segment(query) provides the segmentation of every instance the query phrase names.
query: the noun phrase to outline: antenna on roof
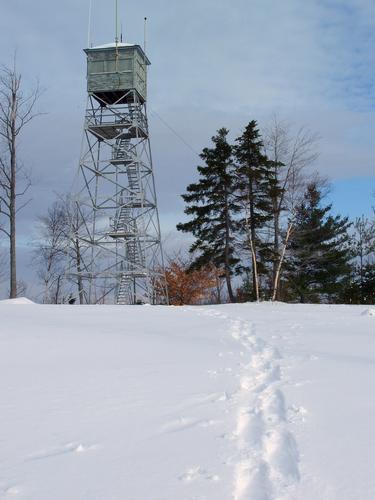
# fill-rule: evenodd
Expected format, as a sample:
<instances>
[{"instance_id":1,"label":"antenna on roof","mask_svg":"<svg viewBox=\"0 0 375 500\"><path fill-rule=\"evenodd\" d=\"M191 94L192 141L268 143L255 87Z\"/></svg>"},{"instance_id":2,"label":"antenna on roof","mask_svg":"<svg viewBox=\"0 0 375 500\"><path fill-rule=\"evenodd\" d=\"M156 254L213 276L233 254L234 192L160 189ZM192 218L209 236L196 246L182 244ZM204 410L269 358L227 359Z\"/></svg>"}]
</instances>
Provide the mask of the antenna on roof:
<instances>
[{"instance_id":1,"label":"antenna on roof","mask_svg":"<svg viewBox=\"0 0 375 500\"><path fill-rule=\"evenodd\" d=\"M115 63L116 69L116 73L118 70L119 53L118 46L119 41L118 32L118 0L115 0L115 36L116 54Z\"/></svg>"},{"instance_id":2,"label":"antenna on roof","mask_svg":"<svg viewBox=\"0 0 375 500\"><path fill-rule=\"evenodd\" d=\"M123 25L121 21L120 37L120 42L123 43Z\"/></svg>"},{"instance_id":3,"label":"antenna on roof","mask_svg":"<svg viewBox=\"0 0 375 500\"><path fill-rule=\"evenodd\" d=\"M147 17L145 17L144 20L144 53L146 54L147 37Z\"/></svg>"},{"instance_id":4,"label":"antenna on roof","mask_svg":"<svg viewBox=\"0 0 375 500\"><path fill-rule=\"evenodd\" d=\"M119 40L118 33L118 0L115 0L115 40L117 46Z\"/></svg>"},{"instance_id":5,"label":"antenna on roof","mask_svg":"<svg viewBox=\"0 0 375 500\"><path fill-rule=\"evenodd\" d=\"M92 0L90 0L89 5L88 25L88 48L90 48L92 44L91 41L91 34L92 16Z\"/></svg>"}]
</instances>

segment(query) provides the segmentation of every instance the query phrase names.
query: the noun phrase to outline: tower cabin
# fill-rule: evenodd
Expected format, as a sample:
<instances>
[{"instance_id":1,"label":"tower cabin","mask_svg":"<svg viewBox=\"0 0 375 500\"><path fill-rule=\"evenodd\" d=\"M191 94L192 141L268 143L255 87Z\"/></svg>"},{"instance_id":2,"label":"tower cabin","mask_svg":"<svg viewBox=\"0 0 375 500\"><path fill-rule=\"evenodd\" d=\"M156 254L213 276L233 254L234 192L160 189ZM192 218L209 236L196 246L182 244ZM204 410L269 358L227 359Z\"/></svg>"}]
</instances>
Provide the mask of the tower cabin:
<instances>
[{"instance_id":1,"label":"tower cabin","mask_svg":"<svg viewBox=\"0 0 375 500\"><path fill-rule=\"evenodd\" d=\"M104 106L118 104L130 103L134 101L134 91L142 104L147 100L147 66L151 64L145 53L140 46L126 43L112 43L89 48L84 50L87 56L87 87L88 93Z\"/></svg>"}]
</instances>

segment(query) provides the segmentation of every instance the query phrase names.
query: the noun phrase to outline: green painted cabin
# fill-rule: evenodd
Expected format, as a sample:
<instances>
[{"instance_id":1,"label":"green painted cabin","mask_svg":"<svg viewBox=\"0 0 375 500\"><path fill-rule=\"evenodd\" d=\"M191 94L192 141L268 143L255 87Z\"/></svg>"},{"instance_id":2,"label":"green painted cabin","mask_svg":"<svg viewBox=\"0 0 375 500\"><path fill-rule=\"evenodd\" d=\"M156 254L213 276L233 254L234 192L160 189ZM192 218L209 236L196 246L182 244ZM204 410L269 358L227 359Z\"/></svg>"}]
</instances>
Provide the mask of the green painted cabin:
<instances>
[{"instance_id":1,"label":"green painted cabin","mask_svg":"<svg viewBox=\"0 0 375 500\"><path fill-rule=\"evenodd\" d=\"M147 66L151 64L141 47L137 45L119 43L118 45L114 44L110 44L91 48L84 50L87 55L87 91L104 104L115 104L128 90L135 90L142 102L147 101Z\"/></svg>"}]
</instances>

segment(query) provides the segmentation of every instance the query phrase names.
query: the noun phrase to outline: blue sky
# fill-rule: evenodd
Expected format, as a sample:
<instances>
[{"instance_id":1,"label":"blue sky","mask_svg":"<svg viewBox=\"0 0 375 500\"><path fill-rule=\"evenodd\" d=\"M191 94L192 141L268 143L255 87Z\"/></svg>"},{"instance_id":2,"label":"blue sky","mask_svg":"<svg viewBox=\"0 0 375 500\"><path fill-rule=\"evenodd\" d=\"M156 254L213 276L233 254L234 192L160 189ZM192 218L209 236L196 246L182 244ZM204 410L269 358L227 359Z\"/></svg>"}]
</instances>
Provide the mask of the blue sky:
<instances>
[{"instance_id":1,"label":"blue sky","mask_svg":"<svg viewBox=\"0 0 375 500\"><path fill-rule=\"evenodd\" d=\"M366 217L374 217L373 207L375 207L375 200L374 177L360 177L356 178L342 179L337 180L332 183L331 191L328 196L327 200L333 204L333 211L337 214L348 216L351 218L361 217L363 215Z\"/></svg>"},{"instance_id":2,"label":"blue sky","mask_svg":"<svg viewBox=\"0 0 375 500\"><path fill-rule=\"evenodd\" d=\"M206 145L216 129L226 125L234 138L252 118L265 128L275 113L296 127L304 126L320 135L319 158L314 167L331 180L333 189L330 196L337 210L354 217L371 211L371 192L375 191L375 2L371 0L236 0L229 2L222 0L176 0L119 0L125 41L143 43L143 16L149 17L148 54L152 62L149 78L149 109L162 117L198 152ZM51 1L47 0L2 2L0 21L0 63L9 63L16 48L18 63L28 85L38 77L45 91L39 103L39 109L48 113L34 121L23 138L21 152L22 159L33 171L32 201L20 219L19 238L22 270L28 267L29 243L35 235L36 216L45 212L56 193L70 190L78 164L85 102L85 59L82 50L87 44L88 0ZM173 233L174 224L182 218L183 205L180 196L187 184L194 180L197 156L178 139L156 116L150 111L150 125L162 229L169 239L181 244L181 237ZM105 43L114 39L114 0L93 0L92 38L94 43Z\"/></svg>"}]
</instances>

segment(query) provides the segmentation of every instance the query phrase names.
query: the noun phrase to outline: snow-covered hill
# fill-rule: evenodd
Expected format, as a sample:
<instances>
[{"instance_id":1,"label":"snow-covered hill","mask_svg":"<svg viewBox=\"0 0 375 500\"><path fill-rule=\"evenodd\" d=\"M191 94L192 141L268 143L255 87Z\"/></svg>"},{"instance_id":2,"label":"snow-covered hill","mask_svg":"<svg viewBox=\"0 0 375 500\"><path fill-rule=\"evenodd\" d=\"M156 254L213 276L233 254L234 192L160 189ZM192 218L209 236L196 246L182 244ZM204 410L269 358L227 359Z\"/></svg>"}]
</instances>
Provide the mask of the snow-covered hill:
<instances>
[{"instance_id":1,"label":"snow-covered hill","mask_svg":"<svg viewBox=\"0 0 375 500\"><path fill-rule=\"evenodd\" d=\"M0 498L40 500L373 500L375 496L375 395L375 307L250 304L203 307L41 306L22 300L15 304L5 301L0 305Z\"/></svg>"}]
</instances>

